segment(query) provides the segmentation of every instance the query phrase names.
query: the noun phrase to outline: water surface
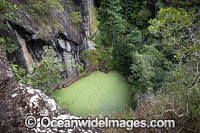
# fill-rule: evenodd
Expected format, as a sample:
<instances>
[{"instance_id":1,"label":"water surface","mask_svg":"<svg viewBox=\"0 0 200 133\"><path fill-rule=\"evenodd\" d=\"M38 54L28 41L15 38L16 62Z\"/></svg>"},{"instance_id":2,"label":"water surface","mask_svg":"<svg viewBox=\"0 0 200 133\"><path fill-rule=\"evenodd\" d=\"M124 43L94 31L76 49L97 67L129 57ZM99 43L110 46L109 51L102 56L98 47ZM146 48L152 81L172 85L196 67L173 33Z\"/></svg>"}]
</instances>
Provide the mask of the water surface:
<instances>
[{"instance_id":1,"label":"water surface","mask_svg":"<svg viewBox=\"0 0 200 133\"><path fill-rule=\"evenodd\" d=\"M54 92L55 96L60 97L63 101L64 104L67 105L67 109L72 113L84 116L88 116L92 114L98 115L100 114L107 115L111 112L115 112L122 111L125 107L127 103L127 92L129 85L126 81L124 77L117 72L111 71L113 72L106 73L108 74L101 72L97 71L92 73L88 76L82 78L66 88L60 89L59 89Z\"/></svg>"}]
</instances>

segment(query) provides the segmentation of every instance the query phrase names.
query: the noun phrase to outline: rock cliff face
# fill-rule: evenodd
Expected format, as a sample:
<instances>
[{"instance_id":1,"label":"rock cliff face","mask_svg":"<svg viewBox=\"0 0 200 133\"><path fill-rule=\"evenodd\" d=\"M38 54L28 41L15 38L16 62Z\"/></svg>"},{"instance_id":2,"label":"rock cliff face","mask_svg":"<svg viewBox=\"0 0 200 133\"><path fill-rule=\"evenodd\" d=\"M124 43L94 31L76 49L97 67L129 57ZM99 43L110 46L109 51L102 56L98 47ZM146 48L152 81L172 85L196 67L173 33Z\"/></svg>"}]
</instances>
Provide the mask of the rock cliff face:
<instances>
[{"instance_id":1,"label":"rock cliff face","mask_svg":"<svg viewBox=\"0 0 200 133\"><path fill-rule=\"evenodd\" d=\"M93 47L88 39L90 32L90 15L92 4L92 0L48 0L57 6L49 8L43 7L49 12L42 14L40 10L44 8L32 10L35 8L31 2L44 2L39 0L9 0L20 6L20 10L15 14L20 20L19 22L9 21L10 33L6 30L0 29L0 37L10 37L15 45L16 44L18 48L14 53L8 55L8 59L16 64L23 65L30 73L33 69L33 66L39 62L42 58L42 54L44 53L44 46L51 46L54 51L54 56L57 57L60 62L63 62L68 65L69 69L62 71L63 78L69 79L72 77L76 77L76 73L72 65L80 62L79 56L82 51ZM0 133L12 133L41 132L87 132L91 133L98 132L102 132L98 129L90 128L43 128L39 126L35 128L27 130L24 119L28 115L32 115L37 118L43 116L47 116L54 119L83 119L59 108L54 100L45 95L41 90L34 89L28 86L22 84L18 84L15 80L11 68L9 67L8 60L4 56L0 55ZM73 24L72 21L71 14L76 11L81 13L82 21L78 24ZM40 7L40 3L34 3L39 4L35 7Z\"/></svg>"},{"instance_id":2,"label":"rock cliff face","mask_svg":"<svg viewBox=\"0 0 200 133\"><path fill-rule=\"evenodd\" d=\"M90 30L90 14L93 2L92 0L65 0L59 3L60 4L59 8L56 7L48 9L48 14L44 14L42 15L38 13L33 11L30 6L32 6L29 0L19 1L21 0L11 0L16 4L21 6L20 11L16 14L21 20L17 23L11 21L9 22L12 32L8 33L2 30L0 32L0 36L9 35L18 47L15 53L8 56L9 60L16 60L16 63L24 66L29 72L33 70L33 65L39 62L44 51L43 46L52 46L54 50L54 56L58 57L59 61L63 62L68 65L69 69L67 70L63 70L63 78L68 78L72 77L76 73L72 66L72 64L80 63L79 55L82 51L91 47L88 38L90 33L89 28ZM73 24L71 18L71 14L75 11L80 12L82 17L82 22L79 24Z\"/></svg>"},{"instance_id":3,"label":"rock cliff face","mask_svg":"<svg viewBox=\"0 0 200 133\"><path fill-rule=\"evenodd\" d=\"M43 128L39 126L36 127L32 129L28 129L25 124L25 117L27 117L27 115L31 115L35 117L36 118L40 118L43 116L48 116L49 118L58 119L82 119L81 117L73 115L70 113L66 111L61 110L56 104L55 101L45 95L41 90L33 89L30 87L19 84L14 80L13 74L11 69L9 66L7 59L1 55L0 56L0 133L40 133L42 132L47 133L47 132L51 133L58 132L58 133L63 132L70 132L68 133L74 132L79 133L77 132L91 133L102 132L98 129L90 128L53 128L51 127L47 128Z\"/></svg>"}]
</instances>

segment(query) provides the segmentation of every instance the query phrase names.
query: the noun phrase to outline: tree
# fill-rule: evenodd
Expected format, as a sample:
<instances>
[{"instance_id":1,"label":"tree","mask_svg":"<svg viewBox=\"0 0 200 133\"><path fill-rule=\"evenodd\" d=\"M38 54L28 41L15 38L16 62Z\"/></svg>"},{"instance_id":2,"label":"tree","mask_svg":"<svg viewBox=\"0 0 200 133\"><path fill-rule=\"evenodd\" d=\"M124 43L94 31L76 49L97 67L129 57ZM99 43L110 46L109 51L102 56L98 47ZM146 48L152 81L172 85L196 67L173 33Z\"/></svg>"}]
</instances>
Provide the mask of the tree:
<instances>
[{"instance_id":1,"label":"tree","mask_svg":"<svg viewBox=\"0 0 200 133\"><path fill-rule=\"evenodd\" d=\"M12 20L13 21L19 21L19 18L14 15L15 12L19 10L19 7L16 5L10 2L3 0L4 1L0 1L0 28L7 31L10 31L9 26L9 25L8 21ZM0 54L1 54L5 55L7 51L8 52L10 52L8 53L14 52L14 51L17 47L13 44L10 38L6 37L1 37L0 35Z\"/></svg>"},{"instance_id":2,"label":"tree","mask_svg":"<svg viewBox=\"0 0 200 133\"><path fill-rule=\"evenodd\" d=\"M52 85L53 85L60 82L62 78L60 70L64 68L66 66L61 63L59 63L57 58L53 56L53 52L52 48L51 48L44 46L44 50L45 50L42 56L42 59L39 64L38 64L34 66L34 70L30 73L26 74L25 70L17 65L12 65L12 69L14 73L15 78L17 81L27 85L29 85L35 88L43 90L47 95L50 95L52 91L51 89Z\"/></svg>"},{"instance_id":3,"label":"tree","mask_svg":"<svg viewBox=\"0 0 200 133\"><path fill-rule=\"evenodd\" d=\"M99 25L100 33L100 41L101 39L100 45L106 46L107 47L111 47L113 56L113 62L115 69L119 70L119 71L123 72L129 68L129 64L130 59L128 59L127 50L127 46L125 42L126 36L126 32L127 24L122 13L122 8L120 0L113 0L105 1L107 0L102 0L101 5L99 9L99 15L100 21Z\"/></svg>"},{"instance_id":4,"label":"tree","mask_svg":"<svg viewBox=\"0 0 200 133\"><path fill-rule=\"evenodd\" d=\"M10 2L3 0L1 1L0 2L0 22L1 20L0 24L0 28L2 28L8 30L8 21L10 20L15 21L19 21L19 18L14 15L15 12L19 10L19 6L16 5Z\"/></svg>"},{"instance_id":5,"label":"tree","mask_svg":"<svg viewBox=\"0 0 200 133\"><path fill-rule=\"evenodd\" d=\"M153 87L153 82L152 84L151 79L155 76L154 69L151 64L152 59L151 56L150 56L146 54L141 54L137 51L132 53L131 54L132 58L131 71L132 74L129 77L129 82L130 80L137 91L146 92L147 89L151 87Z\"/></svg>"},{"instance_id":6,"label":"tree","mask_svg":"<svg viewBox=\"0 0 200 133\"><path fill-rule=\"evenodd\" d=\"M155 1L151 2L153 0L123 0L123 4L122 2L123 7L124 15L127 21L131 24L137 27L145 29L147 25L148 27L148 23L147 20L153 15L151 14L155 12L155 10L154 5L155 7Z\"/></svg>"},{"instance_id":7,"label":"tree","mask_svg":"<svg viewBox=\"0 0 200 133\"><path fill-rule=\"evenodd\" d=\"M125 25L126 23L121 14L122 8L120 4L120 0L110 0L108 1L104 0L101 2L101 6L99 10L99 17L101 18L100 21L99 28L101 32L100 33L101 38L102 42L103 45L108 46L113 46L120 42L121 36L124 34L126 26L125 28Z\"/></svg>"},{"instance_id":8,"label":"tree","mask_svg":"<svg viewBox=\"0 0 200 133\"><path fill-rule=\"evenodd\" d=\"M159 35L162 39L162 43L166 46L171 49L174 54L175 59L177 60L176 69L171 71L171 76L168 77L164 88L168 91L166 97L170 97L171 104L178 106L177 113L181 114L179 120L183 126L188 127L188 129L192 128L195 129L197 125L192 121L196 121L199 122L200 112L200 105L199 107L200 99L200 75L199 71L200 67L199 65L200 61L200 38L199 29L200 25L197 23L199 20L194 11L188 12L181 8L175 9L177 8L169 8L165 9L161 9L158 13L158 18L156 19L150 20L150 25L149 30L153 33ZM189 120L194 119L191 121Z\"/></svg>"}]
</instances>

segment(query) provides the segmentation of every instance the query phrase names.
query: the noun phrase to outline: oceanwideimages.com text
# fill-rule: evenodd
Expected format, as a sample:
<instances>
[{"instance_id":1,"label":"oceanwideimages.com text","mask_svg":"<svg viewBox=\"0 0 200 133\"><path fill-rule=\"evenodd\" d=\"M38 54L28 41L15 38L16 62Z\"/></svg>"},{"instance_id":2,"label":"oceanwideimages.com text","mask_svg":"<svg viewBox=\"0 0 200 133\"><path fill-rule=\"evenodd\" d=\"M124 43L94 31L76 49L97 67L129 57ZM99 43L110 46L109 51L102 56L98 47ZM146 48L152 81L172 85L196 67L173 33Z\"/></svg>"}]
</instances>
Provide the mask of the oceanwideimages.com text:
<instances>
[{"instance_id":1,"label":"oceanwideimages.com text","mask_svg":"<svg viewBox=\"0 0 200 133\"><path fill-rule=\"evenodd\" d=\"M175 126L175 120L152 120L148 122L147 120L139 120L127 119L129 120L121 119L109 119L109 117L104 117L104 119L100 119L97 117L93 118L89 117L86 119L52 119L48 117L44 117L38 118L37 119L33 116L27 116L25 120L25 124L27 127L28 128L33 128L37 127L50 128L50 127L54 128L58 127L60 128L64 127L69 128L78 128L76 127L85 128L124 128L129 131L134 129L135 128L174 128Z\"/></svg>"}]
</instances>

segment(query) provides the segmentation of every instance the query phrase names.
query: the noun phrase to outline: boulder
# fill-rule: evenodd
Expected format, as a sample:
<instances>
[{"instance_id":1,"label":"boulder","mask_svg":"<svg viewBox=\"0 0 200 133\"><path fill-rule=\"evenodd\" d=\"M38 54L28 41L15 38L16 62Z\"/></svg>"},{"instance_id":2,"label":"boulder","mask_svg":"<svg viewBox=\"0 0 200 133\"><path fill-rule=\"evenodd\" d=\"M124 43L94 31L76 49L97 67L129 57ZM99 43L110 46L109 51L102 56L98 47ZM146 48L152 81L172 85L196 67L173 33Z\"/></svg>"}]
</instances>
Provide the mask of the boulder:
<instances>
[{"instance_id":1,"label":"boulder","mask_svg":"<svg viewBox=\"0 0 200 133\"><path fill-rule=\"evenodd\" d=\"M28 129L25 124L25 119L29 115L33 116L36 118L40 118L43 116L47 116L52 119L83 119L82 117L74 115L72 113L65 111L58 107L58 106L55 101L44 94L41 90L33 89L32 87L21 84L18 83L14 78L14 76L6 58L4 56L0 55L0 133L26 133L37 132L35 133L48 132L52 133L55 132L82 132L97 133L101 132L101 130L96 128L53 128L51 127L47 128L43 128L39 126L36 127L31 129Z\"/></svg>"}]
</instances>

